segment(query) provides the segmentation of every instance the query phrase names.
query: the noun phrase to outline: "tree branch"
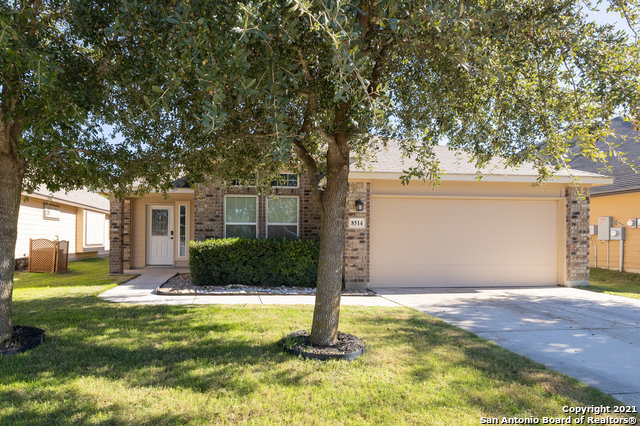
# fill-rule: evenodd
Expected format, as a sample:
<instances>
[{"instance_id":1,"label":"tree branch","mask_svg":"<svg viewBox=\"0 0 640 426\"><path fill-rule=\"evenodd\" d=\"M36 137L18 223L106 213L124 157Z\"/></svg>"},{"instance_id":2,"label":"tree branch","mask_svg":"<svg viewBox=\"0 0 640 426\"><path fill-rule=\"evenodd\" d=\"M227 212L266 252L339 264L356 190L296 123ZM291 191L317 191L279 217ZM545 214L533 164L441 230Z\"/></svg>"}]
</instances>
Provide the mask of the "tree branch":
<instances>
[{"instance_id":1,"label":"tree branch","mask_svg":"<svg viewBox=\"0 0 640 426\"><path fill-rule=\"evenodd\" d=\"M294 140L295 148L298 155L306 167L308 171L313 195L321 207L322 205L322 190L320 187L320 175L318 169L317 162L309 152L304 145L302 137L296 137ZM301 134L307 134L308 129L310 126L308 117L305 117L301 130Z\"/></svg>"},{"instance_id":2,"label":"tree branch","mask_svg":"<svg viewBox=\"0 0 640 426\"><path fill-rule=\"evenodd\" d=\"M345 121L347 112L351 105L351 102L342 102L335 106L334 119L334 124L336 131L335 135L332 139L332 143L336 145L342 157L343 162L348 165L349 163L349 151L348 138L345 132L347 127Z\"/></svg>"},{"instance_id":3,"label":"tree branch","mask_svg":"<svg viewBox=\"0 0 640 426\"><path fill-rule=\"evenodd\" d=\"M381 47L377 55L379 57L376 61L372 70L370 81L369 85L367 89L367 93L372 100L376 100L380 94L377 89L380 79L383 66L388 52L392 45L392 42Z\"/></svg>"},{"instance_id":4,"label":"tree branch","mask_svg":"<svg viewBox=\"0 0 640 426\"><path fill-rule=\"evenodd\" d=\"M322 127L316 126L313 130L319 138L320 137L326 144L331 144L335 143L335 137L328 132L324 129Z\"/></svg>"},{"instance_id":5,"label":"tree branch","mask_svg":"<svg viewBox=\"0 0 640 426\"><path fill-rule=\"evenodd\" d=\"M297 51L300 62L302 66L303 71L309 83L310 83L316 80L315 79L311 73L310 70L307 60L305 59L301 49L299 48L298 47Z\"/></svg>"}]
</instances>

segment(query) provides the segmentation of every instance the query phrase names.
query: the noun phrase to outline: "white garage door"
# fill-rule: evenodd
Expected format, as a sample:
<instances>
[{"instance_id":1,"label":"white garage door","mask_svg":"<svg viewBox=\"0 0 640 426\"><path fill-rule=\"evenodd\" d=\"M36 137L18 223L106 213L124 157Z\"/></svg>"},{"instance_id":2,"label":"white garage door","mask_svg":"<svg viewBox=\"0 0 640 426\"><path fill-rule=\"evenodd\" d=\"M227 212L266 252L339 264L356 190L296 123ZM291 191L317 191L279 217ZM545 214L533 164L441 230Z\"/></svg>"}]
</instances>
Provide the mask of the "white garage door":
<instances>
[{"instance_id":1,"label":"white garage door","mask_svg":"<svg viewBox=\"0 0 640 426\"><path fill-rule=\"evenodd\" d=\"M411 287L422 286L439 287L557 285L558 244L557 201L549 201L445 199L372 197L371 229L370 287Z\"/></svg>"}]
</instances>

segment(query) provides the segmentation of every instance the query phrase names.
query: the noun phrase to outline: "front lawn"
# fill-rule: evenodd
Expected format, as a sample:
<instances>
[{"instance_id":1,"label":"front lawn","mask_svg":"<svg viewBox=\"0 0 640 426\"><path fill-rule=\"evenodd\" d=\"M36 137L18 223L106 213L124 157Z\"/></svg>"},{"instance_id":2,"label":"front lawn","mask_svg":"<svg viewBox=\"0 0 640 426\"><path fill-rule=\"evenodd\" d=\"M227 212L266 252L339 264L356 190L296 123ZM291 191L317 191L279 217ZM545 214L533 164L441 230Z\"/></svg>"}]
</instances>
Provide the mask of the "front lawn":
<instances>
[{"instance_id":1,"label":"front lawn","mask_svg":"<svg viewBox=\"0 0 640 426\"><path fill-rule=\"evenodd\" d=\"M14 288L54 287L77 286L94 286L110 284L119 284L127 281L137 275L108 275L109 258L94 258L82 260L69 262L67 272L58 274L40 273L16 272L14 276Z\"/></svg>"},{"instance_id":2,"label":"front lawn","mask_svg":"<svg viewBox=\"0 0 640 426\"><path fill-rule=\"evenodd\" d=\"M137 306L105 302L95 296L111 285L72 286L61 277L59 287L18 286L14 294L15 323L45 328L48 334L45 343L31 352L0 358L0 424L100 423L183 424L239 422L266 423L478 424L482 416L565 416L562 406L613 405L616 400L601 392L436 319L407 308L343 307L341 318L342 330L358 335L368 343L368 352L354 363L306 361L283 354L275 342L286 333L309 326L312 314L312 306Z\"/></svg>"},{"instance_id":3,"label":"front lawn","mask_svg":"<svg viewBox=\"0 0 640 426\"><path fill-rule=\"evenodd\" d=\"M621 272L597 268L592 268L590 272L590 285L582 288L587 290L615 295L640 299L640 274L635 273Z\"/></svg>"}]
</instances>

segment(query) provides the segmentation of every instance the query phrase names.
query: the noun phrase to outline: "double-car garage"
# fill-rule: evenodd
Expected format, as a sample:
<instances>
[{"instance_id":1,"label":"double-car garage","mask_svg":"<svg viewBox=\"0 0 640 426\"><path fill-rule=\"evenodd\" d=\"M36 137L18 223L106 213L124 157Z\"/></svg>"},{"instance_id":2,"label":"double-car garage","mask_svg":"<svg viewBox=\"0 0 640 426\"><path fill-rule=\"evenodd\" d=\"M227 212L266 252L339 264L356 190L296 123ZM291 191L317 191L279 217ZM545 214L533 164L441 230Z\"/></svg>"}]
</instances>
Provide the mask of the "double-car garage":
<instances>
[{"instance_id":1,"label":"double-car garage","mask_svg":"<svg viewBox=\"0 0 640 426\"><path fill-rule=\"evenodd\" d=\"M345 284L346 288L381 287L514 287L522 286L585 285L589 283L588 245L589 241L589 187L596 185L611 184L612 178L575 169L561 171L549 181L540 184L538 168L528 162L512 168L497 158L478 170L476 161L464 152L438 145L430 147L437 159L440 178L437 182L407 177L408 170L419 170L424 167L411 157L412 147L403 141L395 141L379 151L374 161L365 166L354 162L350 174L350 200L348 204L347 237L345 245Z\"/></svg>"},{"instance_id":2,"label":"double-car garage","mask_svg":"<svg viewBox=\"0 0 640 426\"><path fill-rule=\"evenodd\" d=\"M556 197L501 197L429 196L412 194L404 195L378 195L371 193L370 287L467 287L494 286L538 286L559 284L558 268L561 258L559 239L563 232L562 227L564 216L560 216L560 200Z\"/></svg>"}]
</instances>

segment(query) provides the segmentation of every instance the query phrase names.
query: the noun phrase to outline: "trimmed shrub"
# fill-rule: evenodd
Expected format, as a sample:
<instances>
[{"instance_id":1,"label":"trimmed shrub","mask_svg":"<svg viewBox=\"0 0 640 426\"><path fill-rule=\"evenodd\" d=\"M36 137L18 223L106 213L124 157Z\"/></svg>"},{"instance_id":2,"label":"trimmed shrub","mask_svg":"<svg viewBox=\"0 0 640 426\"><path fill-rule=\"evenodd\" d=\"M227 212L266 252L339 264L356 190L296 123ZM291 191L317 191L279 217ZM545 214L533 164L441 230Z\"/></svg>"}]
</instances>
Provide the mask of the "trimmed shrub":
<instances>
[{"instance_id":1,"label":"trimmed shrub","mask_svg":"<svg viewBox=\"0 0 640 426\"><path fill-rule=\"evenodd\" d=\"M191 274L194 284L201 286L213 286L235 284L269 287L278 286L316 287L319 249L319 242L312 240L255 239L227 238L225 239L212 239L204 241L191 241L189 245Z\"/></svg>"}]
</instances>

